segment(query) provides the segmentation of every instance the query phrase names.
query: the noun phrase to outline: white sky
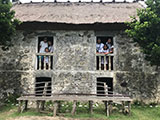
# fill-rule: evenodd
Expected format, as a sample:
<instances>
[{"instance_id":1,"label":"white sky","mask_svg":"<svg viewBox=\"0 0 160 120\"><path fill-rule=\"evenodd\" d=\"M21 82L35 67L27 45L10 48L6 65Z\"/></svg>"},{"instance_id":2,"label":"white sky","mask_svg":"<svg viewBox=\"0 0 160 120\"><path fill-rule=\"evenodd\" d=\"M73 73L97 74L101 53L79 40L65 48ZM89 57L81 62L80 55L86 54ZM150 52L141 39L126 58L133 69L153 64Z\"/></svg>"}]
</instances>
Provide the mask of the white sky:
<instances>
[{"instance_id":1,"label":"white sky","mask_svg":"<svg viewBox=\"0 0 160 120\"><path fill-rule=\"evenodd\" d=\"M43 0L19 0L21 3L29 3L30 1L35 2L43 2ZM68 0L57 0L57 2L67 2ZM91 2L91 0L81 0L81 2ZM113 0L101 0L104 2L112 2ZM54 2L54 0L44 0L46 2ZM69 0L71 2L79 2L79 0ZM117 2L122 2L125 0L115 0ZM100 0L93 0L93 2L100 2ZM133 0L126 0L128 2L133 2Z\"/></svg>"}]
</instances>

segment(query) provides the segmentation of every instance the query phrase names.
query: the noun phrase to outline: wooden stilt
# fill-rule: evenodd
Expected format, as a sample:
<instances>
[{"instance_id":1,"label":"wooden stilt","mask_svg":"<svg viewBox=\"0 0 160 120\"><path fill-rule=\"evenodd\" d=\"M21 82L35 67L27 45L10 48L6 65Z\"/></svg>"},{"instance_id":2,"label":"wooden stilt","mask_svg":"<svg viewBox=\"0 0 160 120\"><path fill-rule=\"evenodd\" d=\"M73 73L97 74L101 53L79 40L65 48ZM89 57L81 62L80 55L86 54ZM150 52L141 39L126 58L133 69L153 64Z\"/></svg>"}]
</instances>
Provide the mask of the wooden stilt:
<instances>
[{"instance_id":1,"label":"wooden stilt","mask_svg":"<svg viewBox=\"0 0 160 120\"><path fill-rule=\"evenodd\" d=\"M45 108L45 101L42 101L41 104L41 110L44 110Z\"/></svg>"},{"instance_id":2,"label":"wooden stilt","mask_svg":"<svg viewBox=\"0 0 160 120\"><path fill-rule=\"evenodd\" d=\"M108 101L104 101L105 105L106 116L108 116L108 118L110 114L109 113L109 108Z\"/></svg>"},{"instance_id":3,"label":"wooden stilt","mask_svg":"<svg viewBox=\"0 0 160 120\"><path fill-rule=\"evenodd\" d=\"M25 103L24 110L27 110L28 106L28 100L25 100Z\"/></svg>"},{"instance_id":4,"label":"wooden stilt","mask_svg":"<svg viewBox=\"0 0 160 120\"><path fill-rule=\"evenodd\" d=\"M56 117L58 105L57 100L54 104L53 116Z\"/></svg>"},{"instance_id":5,"label":"wooden stilt","mask_svg":"<svg viewBox=\"0 0 160 120\"><path fill-rule=\"evenodd\" d=\"M109 115L111 115L112 111L112 101L109 101Z\"/></svg>"},{"instance_id":6,"label":"wooden stilt","mask_svg":"<svg viewBox=\"0 0 160 120\"><path fill-rule=\"evenodd\" d=\"M37 105L36 108L37 106L37 112L40 112L40 101L36 101Z\"/></svg>"},{"instance_id":7,"label":"wooden stilt","mask_svg":"<svg viewBox=\"0 0 160 120\"><path fill-rule=\"evenodd\" d=\"M76 105L77 101L75 99L73 102L73 105L71 113L73 115L75 115L76 107Z\"/></svg>"},{"instance_id":8,"label":"wooden stilt","mask_svg":"<svg viewBox=\"0 0 160 120\"><path fill-rule=\"evenodd\" d=\"M125 114L126 114L125 102L123 100L122 102L122 113Z\"/></svg>"},{"instance_id":9,"label":"wooden stilt","mask_svg":"<svg viewBox=\"0 0 160 120\"><path fill-rule=\"evenodd\" d=\"M18 113L21 113L22 109L22 107L23 101L21 100L19 100L18 111Z\"/></svg>"},{"instance_id":10,"label":"wooden stilt","mask_svg":"<svg viewBox=\"0 0 160 120\"><path fill-rule=\"evenodd\" d=\"M93 101L89 101L89 113L92 114L93 112Z\"/></svg>"},{"instance_id":11,"label":"wooden stilt","mask_svg":"<svg viewBox=\"0 0 160 120\"><path fill-rule=\"evenodd\" d=\"M128 101L128 114L131 115L131 101Z\"/></svg>"},{"instance_id":12,"label":"wooden stilt","mask_svg":"<svg viewBox=\"0 0 160 120\"><path fill-rule=\"evenodd\" d=\"M57 109L58 113L60 113L61 105L61 101L58 101L58 111Z\"/></svg>"}]
</instances>

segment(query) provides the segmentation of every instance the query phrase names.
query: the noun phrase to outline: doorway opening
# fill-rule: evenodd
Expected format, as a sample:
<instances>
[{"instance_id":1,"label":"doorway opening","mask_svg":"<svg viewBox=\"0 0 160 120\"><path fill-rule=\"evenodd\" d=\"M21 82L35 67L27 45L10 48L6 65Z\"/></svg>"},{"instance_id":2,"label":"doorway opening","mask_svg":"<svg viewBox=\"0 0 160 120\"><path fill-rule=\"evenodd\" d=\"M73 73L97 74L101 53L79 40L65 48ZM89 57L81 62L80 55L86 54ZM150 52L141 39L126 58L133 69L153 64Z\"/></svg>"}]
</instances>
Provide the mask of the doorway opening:
<instances>
[{"instance_id":1,"label":"doorway opening","mask_svg":"<svg viewBox=\"0 0 160 120\"><path fill-rule=\"evenodd\" d=\"M52 91L51 93L52 89L51 91L52 86L51 88L52 83L51 82L51 78L49 77L36 77L35 90L35 95L38 96L51 96Z\"/></svg>"},{"instance_id":2,"label":"doorway opening","mask_svg":"<svg viewBox=\"0 0 160 120\"><path fill-rule=\"evenodd\" d=\"M97 96L103 96L109 94L113 94L113 78L105 77L101 77L97 78ZM107 87L105 90L105 85Z\"/></svg>"}]
</instances>

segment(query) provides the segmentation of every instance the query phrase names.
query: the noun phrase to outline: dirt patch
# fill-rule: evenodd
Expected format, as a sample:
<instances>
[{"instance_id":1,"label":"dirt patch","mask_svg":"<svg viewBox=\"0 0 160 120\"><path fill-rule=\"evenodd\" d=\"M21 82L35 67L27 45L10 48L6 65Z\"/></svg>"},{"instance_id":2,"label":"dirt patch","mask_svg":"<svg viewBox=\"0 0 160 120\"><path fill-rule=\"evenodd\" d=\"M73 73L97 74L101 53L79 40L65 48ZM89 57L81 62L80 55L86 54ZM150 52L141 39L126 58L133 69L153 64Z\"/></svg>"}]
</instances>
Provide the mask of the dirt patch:
<instances>
[{"instance_id":1,"label":"dirt patch","mask_svg":"<svg viewBox=\"0 0 160 120\"><path fill-rule=\"evenodd\" d=\"M25 117L11 118L6 120L107 120L105 119L99 119L89 118L85 119L83 118L84 119L71 118L57 117L49 117L47 116L45 117L33 116L32 117L28 116L30 117L26 116Z\"/></svg>"}]
</instances>

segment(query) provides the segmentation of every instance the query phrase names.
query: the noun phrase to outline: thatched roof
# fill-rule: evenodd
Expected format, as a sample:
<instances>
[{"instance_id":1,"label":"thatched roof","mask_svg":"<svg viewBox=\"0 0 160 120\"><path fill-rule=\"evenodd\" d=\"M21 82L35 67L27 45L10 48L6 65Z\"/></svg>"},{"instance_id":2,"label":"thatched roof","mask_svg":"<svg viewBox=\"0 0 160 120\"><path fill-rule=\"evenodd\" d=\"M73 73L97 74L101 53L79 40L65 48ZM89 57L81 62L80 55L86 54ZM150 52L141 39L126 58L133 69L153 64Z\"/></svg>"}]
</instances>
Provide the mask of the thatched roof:
<instances>
[{"instance_id":1,"label":"thatched roof","mask_svg":"<svg viewBox=\"0 0 160 120\"><path fill-rule=\"evenodd\" d=\"M43 22L62 23L80 24L84 24L103 23L122 23L130 20L130 16L136 15L136 9L138 8L142 8L142 6L138 3L29 3L25 4L15 4L12 9L15 10L16 14L16 18L17 18L23 22Z\"/></svg>"}]
</instances>

